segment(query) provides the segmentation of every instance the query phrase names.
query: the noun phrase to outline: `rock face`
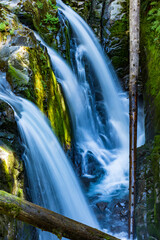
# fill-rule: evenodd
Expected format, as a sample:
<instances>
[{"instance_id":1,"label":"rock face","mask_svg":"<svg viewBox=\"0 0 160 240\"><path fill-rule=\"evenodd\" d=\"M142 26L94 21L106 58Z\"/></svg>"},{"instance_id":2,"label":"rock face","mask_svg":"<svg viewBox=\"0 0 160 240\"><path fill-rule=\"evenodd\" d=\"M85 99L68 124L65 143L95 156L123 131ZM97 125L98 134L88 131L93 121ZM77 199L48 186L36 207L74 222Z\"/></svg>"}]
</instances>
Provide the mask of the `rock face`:
<instances>
[{"instance_id":1,"label":"rock face","mask_svg":"<svg viewBox=\"0 0 160 240\"><path fill-rule=\"evenodd\" d=\"M129 23L128 19L129 15L128 10L129 6L128 4L128 0L96 0L86 1L84 0L80 1L68 0L63 1L68 4L85 19L92 28L99 39L105 51L109 56L115 69L116 69L118 76L125 90L128 90L129 68Z\"/></svg>"},{"instance_id":2,"label":"rock face","mask_svg":"<svg viewBox=\"0 0 160 240\"><path fill-rule=\"evenodd\" d=\"M143 147L139 148L138 153L137 177L138 178L137 185L137 198L136 217L136 221L137 235L139 240L146 239L160 239L160 174L159 176L160 169L159 165L160 161L160 136L155 136L154 142L146 143Z\"/></svg>"},{"instance_id":3,"label":"rock face","mask_svg":"<svg viewBox=\"0 0 160 240\"><path fill-rule=\"evenodd\" d=\"M160 100L160 79L159 77L160 73L159 69L158 64L160 57L159 41L160 37L160 33L158 29L157 21L159 21L159 15L158 15L160 4L159 2L151 1L142 1L141 26L141 66L142 68L141 73L144 86L144 91L143 89L145 104L145 112L146 116L145 121L146 129L145 127L146 137L146 144L138 150L138 178L137 207L137 229L138 239L160 239L160 104L159 106Z\"/></svg>"}]
</instances>

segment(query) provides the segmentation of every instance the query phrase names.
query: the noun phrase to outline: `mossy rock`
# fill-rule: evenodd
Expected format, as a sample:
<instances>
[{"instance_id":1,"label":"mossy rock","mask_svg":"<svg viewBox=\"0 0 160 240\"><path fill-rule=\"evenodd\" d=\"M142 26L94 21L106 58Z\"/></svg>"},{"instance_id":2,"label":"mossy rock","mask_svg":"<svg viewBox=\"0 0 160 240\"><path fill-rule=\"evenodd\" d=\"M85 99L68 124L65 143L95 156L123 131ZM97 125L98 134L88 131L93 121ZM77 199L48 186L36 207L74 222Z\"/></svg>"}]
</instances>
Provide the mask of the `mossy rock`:
<instances>
[{"instance_id":1,"label":"mossy rock","mask_svg":"<svg viewBox=\"0 0 160 240\"><path fill-rule=\"evenodd\" d=\"M14 152L4 145L3 145L1 146L0 147L0 172L1 170L0 179L1 177L0 184L0 189L2 189L18 196L23 198L24 195L23 190L24 184L24 180L22 176L23 170L23 163L19 161ZM19 182L18 180L19 178Z\"/></svg>"},{"instance_id":2,"label":"mossy rock","mask_svg":"<svg viewBox=\"0 0 160 240\"><path fill-rule=\"evenodd\" d=\"M83 18L84 18L85 21L87 21L89 17L90 12L91 2L90 0L82 0L78 1L72 0L64 0L63 2L68 5Z\"/></svg>"},{"instance_id":3,"label":"mossy rock","mask_svg":"<svg viewBox=\"0 0 160 240\"><path fill-rule=\"evenodd\" d=\"M153 142L148 143L138 149L137 162L137 189L138 189L137 193L136 216L136 227L138 240L146 239L160 239L160 174L159 176L160 168L160 135L156 135Z\"/></svg>"},{"instance_id":4,"label":"mossy rock","mask_svg":"<svg viewBox=\"0 0 160 240\"><path fill-rule=\"evenodd\" d=\"M70 125L68 111L66 107L62 93L59 85L56 80L55 76L51 68L50 62L47 54L45 50L42 50L40 47L36 49L29 49L29 54L30 68L32 72L32 80L34 84L34 90L36 98L36 102L38 106L42 112L46 113L50 121L51 125L64 148L69 150L71 146L71 140Z\"/></svg>"},{"instance_id":5,"label":"mossy rock","mask_svg":"<svg viewBox=\"0 0 160 240\"><path fill-rule=\"evenodd\" d=\"M0 60L3 64L2 70L7 72L7 80L10 84L12 88L15 93L30 100L36 104L40 109L44 113L50 118L51 125L60 141L65 149L70 149L71 145L71 137L70 127L69 116L59 84L57 82L54 74L51 67L49 57L45 48L41 48L39 43L34 36L33 32L29 29L21 24L18 20L15 15L5 8L1 7L0 10L0 16L2 16L4 22L8 21L8 25L5 32L0 32L0 35L3 40L0 46ZM15 28L14 36L10 34L10 29Z\"/></svg>"},{"instance_id":6,"label":"mossy rock","mask_svg":"<svg viewBox=\"0 0 160 240\"><path fill-rule=\"evenodd\" d=\"M157 40L157 33L152 30L153 24L154 22L158 21L158 15L153 15L153 20L150 20L149 16L149 9L151 10L154 6L150 4L154 1L147 1L147 3L143 1L142 4L143 8L140 10L142 11L141 15L143 16L141 20L141 58L142 74L143 84L145 85L144 92L145 103L146 121L146 137L147 141L150 139L154 140L154 136L160 133L160 71L159 67L160 55L160 46L159 48L160 34ZM156 6L157 10L160 8L160 3L158 2Z\"/></svg>"},{"instance_id":7,"label":"mossy rock","mask_svg":"<svg viewBox=\"0 0 160 240\"><path fill-rule=\"evenodd\" d=\"M19 1L19 3L17 6L16 11L14 8L14 11L18 16L21 21L26 25L27 25L33 29L33 28L38 31L48 44L56 46L57 42L56 37L59 30L59 20L57 16L57 12L56 1L54 0L48 0L50 1L45 0L37 1L26 0L24 1Z\"/></svg>"},{"instance_id":8,"label":"mossy rock","mask_svg":"<svg viewBox=\"0 0 160 240\"><path fill-rule=\"evenodd\" d=\"M24 183L23 170L23 166L22 162L19 161L14 152L1 142L0 145L0 189L8 192L18 196L22 198L24 198ZM10 239L17 239L16 234L17 236L17 231L19 230L22 232L24 225L24 224L10 218L6 216L0 215L0 238L9 240Z\"/></svg>"}]
</instances>

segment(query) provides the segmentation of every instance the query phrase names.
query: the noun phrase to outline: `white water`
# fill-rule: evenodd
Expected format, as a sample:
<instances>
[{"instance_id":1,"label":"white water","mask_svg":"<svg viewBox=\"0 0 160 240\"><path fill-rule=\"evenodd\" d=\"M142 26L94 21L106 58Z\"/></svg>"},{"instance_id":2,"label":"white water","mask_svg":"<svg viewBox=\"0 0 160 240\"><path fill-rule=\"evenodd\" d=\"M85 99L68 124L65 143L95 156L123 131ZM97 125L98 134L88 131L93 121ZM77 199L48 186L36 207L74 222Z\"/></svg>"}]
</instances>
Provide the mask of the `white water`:
<instances>
[{"instance_id":1,"label":"white water","mask_svg":"<svg viewBox=\"0 0 160 240\"><path fill-rule=\"evenodd\" d=\"M125 194L128 188L128 151L129 147L128 138L129 133L128 120L128 104L127 95L123 93L118 83L116 75L108 58L104 55L100 45L99 45L98 41L92 31L82 18L69 7L64 4L61 0L57 0L57 4L60 8L60 10L68 20L79 44L75 53L75 57L77 64L79 85L78 83L79 89L86 89L85 95L88 99L90 96L91 89L86 80L85 68L82 59L84 55L90 64L100 87L103 98L104 113L106 121L102 123L96 111L92 106L99 104L92 98L93 102L92 105L88 102L83 102L83 107L92 109L94 117L88 128L83 127L81 131L85 131L87 137L85 139L78 137L77 143L82 155L82 160L86 159L86 155L91 152L96 160L101 164L106 174L102 182L93 186L91 189L90 194L101 194L104 198L108 200L120 190L125 189L121 193ZM72 84L71 82L68 88L72 88ZM108 148L108 141L112 144ZM88 164L84 161L83 166ZM95 81L94 76L91 81ZM75 98L72 106L76 102ZM86 173L87 175L87 167L85 167Z\"/></svg>"},{"instance_id":2,"label":"white water","mask_svg":"<svg viewBox=\"0 0 160 240\"><path fill-rule=\"evenodd\" d=\"M117 81L117 77L108 58L104 55L102 49L92 31L80 16L74 12L71 8L66 6L62 1L58 0L57 1L58 6L60 6L60 10L67 18L77 37L79 44L76 48L75 53L77 73L74 74L70 68L60 56L51 48L36 34L36 38L41 41L43 45L47 47L56 76L60 82L63 89L72 119L75 141L78 149L82 157L82 173L84 176L88 176L88 161L87 156L91 153L94 157L95 161L99 162L106 173L105 177L98 185L94 185L91 189L90 194L101 194L101 200L109 199L120 193L124 196L128 190L128 163L129 147L128 138L129 132L128 101L127 94L123 93ZM96 77L100 85L104 100L102 104L105 106L106 124L102 123L95 107L97 103L93 98L91 89L86 77L85 67L83 63L83 56L87 56L88 60L91 64L95 72ZM139 135L142 137L138 137L138 145L141 145L144 141L143 132L139 126Z\"/></svg>"},{"instance_id":3,"label":"white water","mask_svg":"<svg viewBox=\"0 0 160 240\"><path fill-rule=\"evenodd\" d=\"M12 93L8 84L5 79L5 74L0 73L0 99L6 102L14 109L15 115L25 152L23 157L29 183L30 191L33 202L43 206L44 207L91 226L98 228L98 224L90 210L84 197L77 179L71 166L54 134L49 126L48 121L34 104L22 98L16 96ZM53 235L49 233L40 231L40 240L56 239Z\"/></svg>"},{"instance_id":4,"label":"white water","mask_svg":"<svg viewBox=\"0 0 160 240\"><path fill-rule=\"evenodd\" d=\"M90 109L93 117L89 124L87 129L85 125L76 127L79 128L79 137L76 136L76 142L81 152L83 160L88 152L91 152L94 156L102 165L105 170L106 175L102 182L91 189L91 196L93 192L102 195L102 197L110 199L120 189L122 194L125 194L128 189L128 168L129 162L128 158L129 154L128 152L129 148L129 121L128 110L129 108L127 94L124 93L119 85L117 77L111 64L109 59L105 56L101 47L93 32L92 31L82 18L69 7L64 4L61 0L57 0L57 5L59 6L59 10L67 19L76 37L78 43L75 50L75 58L77 66L78 89L84 93L85 97L85 101L82 99L84 108ZM95 105L100 103L94 100L92 91L87 80L85 66L83 59L83 57L87 58L88 63L90 64L95 77L92 77L91 81L98 81L103 98L103 105L105 109L102 115L106 115L106 122L102 123L100 120L99 114L94 107ZM138 145L144 144L144 138L143 129L139 126ZM68 84L68 89L72 89L72 82L68 82L64 79L61 83L64 90L64 84ZM76 98L70 103L68 97L66 97L70 109L72 105L76 104ZM85 131L86 139L81 138L80 132L82 132ZM112 145L108 146L108 140ZM77 114L78 108L75 114Z\"/></svg>"},{"instance_id":5,"label":"white water","mask_svg":"<svg viewBox=\"0 0 160 240\"><path fill-rule=\"evenodd\" d=\"M95 120L95 117L92 112L92 108L89 104L87 97L88 88L84 88L84 83L86 87L88 82L79 83L76 77L73 73L69 67L61 57L40 38L38 34L35 33L36 38L45 46L46 46L51 59L52 64L57 73L58 78L63 88L69 108L71 115L74 133L76 143L78 147L81 151L83 162L83 174L87 176L87 163L86 156L88 152L92 152L96 159L101 164L105 171L108 177L104 179L105 185L103 181L100 185L96 185L94 191L92 188L90 193L101 193L106 198L107 195L122 188L122 186L128 188L128 176L125 175L128 171L128 144L121 148L107 150L100 136L101 132L98 131L98 126L101 130L102 127L97 115ZM124 115L128 116L127 115L128 111L128 101L124 93L121 98L125 102ZM126 122L126 128L129 124ZM128 141L128 132L127 134L127 139Z\"/></svg>"}]
</instances>

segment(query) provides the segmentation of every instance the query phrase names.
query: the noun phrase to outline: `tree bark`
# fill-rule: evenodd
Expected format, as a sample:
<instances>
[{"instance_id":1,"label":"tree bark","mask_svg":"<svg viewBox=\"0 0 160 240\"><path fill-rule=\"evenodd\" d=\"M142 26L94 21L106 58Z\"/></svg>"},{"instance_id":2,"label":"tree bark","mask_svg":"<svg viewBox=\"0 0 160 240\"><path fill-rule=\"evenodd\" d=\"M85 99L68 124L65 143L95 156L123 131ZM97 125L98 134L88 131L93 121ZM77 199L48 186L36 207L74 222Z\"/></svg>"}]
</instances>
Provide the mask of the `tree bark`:
<instances>
[{"instance_id":1,"label":"tree bark","mask_svg":"<svg viewBox=\"0 0 160 240\"><path fill-rule=\"evenodd\" d=\"M129 86L130 108L130 152L130 173L129 194L129 214L130 212L129 219L129 237L130 239L134 239L135 232L134 225L135 218L134 220L135 210L135 194L136 172L136 159L137 137L137 83L139 68L139 31L140 25L139 21L140 15L140 0L130 0L130 54L130 73Z\"/></svg>"},{"instance_id":2,"label":"tree bark","mask_svg":"<svg viewBox=\"0 0 160 240\"><path fill-rule=\"evenodd\" d=\"M0 191L0 213L6 215L10 216L33 226L52 233L56 235L60 238L63 237L75 240L118 240L118 239L102 232L98 230L83 224L73 220L51 211L29 202L21 199L13 195L7 193L3 191Z\"/></svg>"}]
</instances>

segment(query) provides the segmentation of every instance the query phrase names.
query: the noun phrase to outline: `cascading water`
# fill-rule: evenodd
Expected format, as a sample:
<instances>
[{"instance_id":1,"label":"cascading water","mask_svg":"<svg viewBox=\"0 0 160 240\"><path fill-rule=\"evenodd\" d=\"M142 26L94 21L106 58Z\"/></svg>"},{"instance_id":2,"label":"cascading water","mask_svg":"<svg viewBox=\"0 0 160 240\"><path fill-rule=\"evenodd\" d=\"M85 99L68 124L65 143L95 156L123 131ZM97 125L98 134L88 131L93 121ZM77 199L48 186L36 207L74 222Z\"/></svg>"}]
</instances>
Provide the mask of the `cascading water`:
<instances>
[{"instance_id":1,"label":"cascading water","mask_svg":"<svg viewBox=\"0 0 160 240\"><path fill-rule=\"evenodd\" d=\"M60 10L68 20L71 26L79 44L78 48L76 50L76 59L78 72L80 72L83 66L84 71L84 66L81 60L84 54L89 63L95 76L91 81L97 81L100 87L102 94L102 99L104 108L105 122L95 121L95 125L98 125L98 134L90 134L91 124L89 128L85 129L87 135L88 132L89 138L84 141L76 141L80 150L82 153L82 159L93 158L102 163L106 163L102 166L106 173L104 179L105 183L99 184L91 189L91 194L94 193L100 194L106 198L106 194L109 198L113 195L118 194L118 189L122 193L121 188L125 194L128 187L128 148L129 150L128 141L128 112L127 103L125 107L124 101L127 97L125 93L122 94L122 91L118 83L116 75L109 60L104 55L102 49L93 33L83 19L70 8L65 5L61 0L57 0L57 3L60 8ZM80 79L79 87L84 88L86 81L83 73L83 80ZM95 101L93 104L87 107L93 109L92 105L95 106L100 103ZM104 141L104 136L107 136L107 141ZM93 90L87 91L86 89L86 95ZM112 144L108 148L108 141ZM84 108L86 106L86 102L84 102ZM94 116L99 113L94 112ZM100 119L96 116L95 120ZM81 84L82 80L83 84Z\"/></svg>"},{"instance_id":2,"label":"cascading water","mask_svg":"<svg viewBox=\"0 0 160 240\"><path fill-rule=\"evenodd\" d=\"M47 120L34 104L22 98L15 96L11 91L9 85L6 81L4 73L0 73L0 99L8 103L13 108L23 144L25 148L25 152L23 157L28 178L30 190L30 192L33 202L51 210L58 212L66 216L94 227L98 228L98 224L88 207L80 187L73 170L62 149L58 141L50 128ZM54 235L49 233L40 231L39 238L41 240L55 239Z\"/></svg>"},{"instance_id":3,"label":"cascading water","mask_svg":"<svg viewBox=\"0 0 160 240\"><path fill-rule=\"evenodd\" d=\"M87 92L89 91L89 86L86 81L85 84L88 88L87 89L82 85L79 84L77 79L75 75L70 68L65 62L58 54L55 50L48 46L37 33L34 33L36 37L47 49L50 56L51 62L58 80L61 84L68 104L72 120L72 124L74 132L75 142L79 149L86 149L86 153L89 150L93 152L97 157L104 168L106 164L102 156L104 156L106 151L102 141L99 137L98 128L99 127L98 121L99 123L98 117L94 114L89 102ZM87 168L87 164L83 163L83 174L86 173L85 169ZM85 150L83 153L83 159L85 159ZM93 149L97 149L98 153ZM98 156L99 153L99 158Z\"/></svg>"},{"instance_id":4,"label":"cascading water","mask_svg":"<svg viewBox=\"0 0 160 240\"><path fill-rule=\"evenodd\" d=\"M104 163L102 166L105 173L103 180L98 184L94 184L90 189L90 195L92 196L96 194L99 195L99 200L104 201L105 200L109 201L114 197L120 198L120 195L125 195L128 191L128 151L129 147L128 140L129 131L128 122L128 105L124 102L127 98L126 94L122 92L117 80L116 74L115 74L110 62L104 55L100 45L99 45L98 41L91 30L81 17L77 14L69 7L64 4L61 0L57 0L57 3L60 8L60 12L63 13L69 22L79 45L76 49L75 56L79 79L79 88L85 88L82 86L88 87L84 71L85 71L85 67L81 59L82 59L84 55L90 65L95 76L90 80L97 81L102 93L102 100L104 108L105 121L96 121L101 117L96 117L94 122L98 130L98 134L90 134L91 124L89 128L85 129L86 134L88 133L89 138L81 141L75 140L81 153L82 157L82 161L86 162L91 161L97 161L101 164ZM100 103L93 100L89 107L93 110L93 107ZM86 95L94 90L90 89L86 91ZM99 114L94 110L94 116ZM104 141L104 136L107 136L107 141ZM84 109L86 106L86 102L84 102ZM108 141L110 142L110 146L107 145ZM79 72L81 72L80 76ZM82 74L83 69L83 76Z\"/></svg>"},{"instance_id":5,"label":"cascading water","mask_svg":"<svg viewBox=\"0 0 160 240\"><path fill-rule=\"evenodd\" d=\"M60 12L67 18L75 36L76 48L71 50L74 54L74 63L72 67L75 74L73 74L71 70L60 56L50 48L39 38L47 48L51 58L53 68L55 69L56 75L62 86L71 115L74 133L75 142L77 150L81 156L82 162L82 175L94 178L97 173L92 171L89 166L92 161L91 168L98 162L99 164L98 169L103 168L103 179L98 178L100 182L91 185L89 195L96 198L95 202L101 201L110 202L114 199L122 199L128 192L128 156L129 142L128 137L129 133L128 101L127 94L123 93L118 83L116 75L108 58L103 53L102 49L93 33L84 20L69 7L64 4L61 0L57 0ZM144 144L144 135L139 123L138 130L139 128L138 145ZM97 89L91 86L94 81L98 87L98 91L101 91L102 96L100 101L95 98ZM85 67L87 61L91 68L93 77L88 81L87 71ZM105 109L101 115L97 109L97 105L102 105L101 110ZM112 215L109 206L107 216ZM106 116L102 121L100 115ZM107 224L111 221L109 217ZM116 228L116 219L114 219L115 225Z\"/></svg>"}]
</instances>

